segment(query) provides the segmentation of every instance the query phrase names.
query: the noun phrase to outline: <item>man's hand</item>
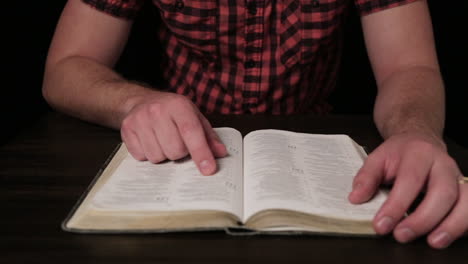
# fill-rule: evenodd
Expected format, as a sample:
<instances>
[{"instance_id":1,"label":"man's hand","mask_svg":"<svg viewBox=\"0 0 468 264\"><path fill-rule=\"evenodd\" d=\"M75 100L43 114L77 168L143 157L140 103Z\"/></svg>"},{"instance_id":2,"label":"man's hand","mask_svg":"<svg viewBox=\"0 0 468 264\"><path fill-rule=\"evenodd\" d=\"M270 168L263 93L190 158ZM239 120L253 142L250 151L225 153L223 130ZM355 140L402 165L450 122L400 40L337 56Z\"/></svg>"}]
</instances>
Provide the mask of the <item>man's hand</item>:
<instances>
[{"instance_id":1,"label":"man's hand","mask_svg":"<svg viewBox=\"0 0 468 264\"><path fill-rule=\"evenodd\" d=\"M356 204L370 200L381 183L394 183L388 199L376 215L374 219L374 228L378 234L387 234L393 231L394 237L400 242L405 243L425 234L429 234L427 238L429 244L435 248L445 248L468 230L468 184L459 184L459 180L462 175L455 162L447 153L444 145L439 138L419 133L402 133L390 137L369 156L355 178L353 185L353 190L349 196L349 200ZM423 200L412 214L405 218L405 214L419 193L425 189L425 195Z\"/></svg>"},{"instance_id":2,"label":"man's hand","mask_svg":"<svg viewBox=\"0 0 468 264\"><path fill-rule=\"evenodd\" d=\"M136 160L148 160L154 163L158 163L167 159L172 160L180 159L190 154L202 174L206 175L210 175L216 172L216 164L214 157L222 157L227 155L226 148L217 135L206 118L202 115L194 104L184 96L176 94L160 92L154 92L153 96L145 96L136 100L121 124L121 136L129 151Z\"/></svg>"}]
</instances>

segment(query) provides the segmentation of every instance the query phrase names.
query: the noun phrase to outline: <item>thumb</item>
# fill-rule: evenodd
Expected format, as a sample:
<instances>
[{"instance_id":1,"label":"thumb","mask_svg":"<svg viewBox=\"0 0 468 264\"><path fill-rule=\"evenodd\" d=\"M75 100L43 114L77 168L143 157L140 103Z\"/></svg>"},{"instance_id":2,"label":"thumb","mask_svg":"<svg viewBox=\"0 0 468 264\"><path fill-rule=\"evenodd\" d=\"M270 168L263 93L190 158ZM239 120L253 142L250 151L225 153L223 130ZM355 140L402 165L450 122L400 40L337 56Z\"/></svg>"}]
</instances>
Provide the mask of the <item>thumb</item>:
<instances>
[{"instance_id":1,"label":"thumb","mask_svg":"<svg viewBox=\"0 0 468 264\"><path fill-rule=\"evenodd\" d=\"M352 204L358 204L366 202L372 198L376 192L384 177L385 156L376 150L375 152L370 154L357 174L354 179L352 192L349 194L348 199Z\"/></svg>"},{"instance_id":2,"label":"thumb","mask_svg":"<svg viewBox=\"0 0 468 264\"><path fill-rule=\"evenodd\" d=\"M202 123L205 133L207 141L215 157L219 158L224 157L227 155L227 151L226 147L212 127L208 120L201 114L200 115L200 119Z\"/></svg>"}]
</instances>

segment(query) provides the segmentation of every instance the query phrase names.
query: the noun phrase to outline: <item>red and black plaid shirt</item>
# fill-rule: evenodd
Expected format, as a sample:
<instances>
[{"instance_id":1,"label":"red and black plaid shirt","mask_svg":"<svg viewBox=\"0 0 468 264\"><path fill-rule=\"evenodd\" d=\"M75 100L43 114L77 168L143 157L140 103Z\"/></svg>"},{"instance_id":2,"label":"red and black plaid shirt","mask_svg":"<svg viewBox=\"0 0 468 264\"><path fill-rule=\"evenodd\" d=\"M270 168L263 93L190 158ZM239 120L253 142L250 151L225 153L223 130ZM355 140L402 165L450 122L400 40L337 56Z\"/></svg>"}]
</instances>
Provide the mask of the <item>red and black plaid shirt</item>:
<instances>
[{"instance_id":1,"label":"red and black plaid shirt","mask_svg":"<svg viewBox=\"0 0 468 264\"><path fill-rule=\"evenodd\" d=\"M168 82L170 91L185 95L192 99L203 113L261 113L284 114L310 112L322 113L330 110L325 100L335 85L340 54L341 38L340 30L345 12L353 1L361 15L367 14L411 2L415 0L212 0L152 0L159 10L164 23L159 32L159 36L165 47L168 63L165 67L164 75ZM145 0L82 0L92 6L112 15L129 19L133 18Z\"/></svg>"}]
</instances>

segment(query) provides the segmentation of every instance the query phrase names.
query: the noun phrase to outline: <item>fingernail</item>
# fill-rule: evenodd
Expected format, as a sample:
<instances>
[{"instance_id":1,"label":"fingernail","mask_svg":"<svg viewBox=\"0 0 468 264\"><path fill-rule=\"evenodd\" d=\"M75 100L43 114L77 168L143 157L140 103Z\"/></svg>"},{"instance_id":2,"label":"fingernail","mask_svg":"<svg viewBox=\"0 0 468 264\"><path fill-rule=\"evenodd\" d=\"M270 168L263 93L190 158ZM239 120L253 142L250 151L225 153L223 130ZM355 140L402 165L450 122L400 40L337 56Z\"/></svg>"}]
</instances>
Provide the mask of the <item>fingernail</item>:
<instances>
[{"instance_id":1,"label":"fingernail","mask_svg":"<svg viewBox=\"0 0 468 264\"><path fill-rule=\"evenodd\" d=\"M441 232L437 234L431 239L431 244L440 248L444 248L448 247L451 241L449 234L446 232Z\"/></svg>"},{"instance_id":2,"label":"fingernail","mask_svg":"<svg viewBox=\"0 0 468 264\"><path fill-rule=\"evenodd\" d=\"M357 198L359 198L359 196L356 197L356 196L358 192L357 193L354 189L350 194L349 192L348 199L351 203L358 203L361 201Z\"/></svg>"},{"instance_id":3,"label":"fingernail","mask_svg":"<svg viewBox=\"0 0 468 264\"><path fill-rule=\"evenodd\" d=\"M355 186L353 186L351 194L358 192L362 187L364 185L361 183L356 184Z\"/></svg>"},{"instance_id":4,"label":"fingernail","mask_svg":"<svg viewBox=\"0 0 468 264\"><path fill-rule=\"evenodd\" d=\"M208 175L206 174L211 174L212 170L212 166L210 164L208 160L202 160L204 161L200 162L200 168L203 174Z\"/></svg>"},{"instance_id":5,"label":"fingernail","mask_svg":"<svg viewBox=\"0 0 468 264\"><path fill-rule=\"evenodd\" d=\"M396 230L395 231L395 236L399 241L400 242L405 243L411 241L415 236L415 235L414 231L409 228L405 227L403 228L399 228Z\"/></svg>"},{"instance_id":6,"label":"fingernail","mask_svg":"<svg viewBox=\"0 0 468 264\"><path fill-rule=\"evenodd\" d=\"M391 231L394 222L392 217L386 216L384 216L378 221L376 226L379 232L383 234L389 233Z\"/></svg>"}]
</instances>

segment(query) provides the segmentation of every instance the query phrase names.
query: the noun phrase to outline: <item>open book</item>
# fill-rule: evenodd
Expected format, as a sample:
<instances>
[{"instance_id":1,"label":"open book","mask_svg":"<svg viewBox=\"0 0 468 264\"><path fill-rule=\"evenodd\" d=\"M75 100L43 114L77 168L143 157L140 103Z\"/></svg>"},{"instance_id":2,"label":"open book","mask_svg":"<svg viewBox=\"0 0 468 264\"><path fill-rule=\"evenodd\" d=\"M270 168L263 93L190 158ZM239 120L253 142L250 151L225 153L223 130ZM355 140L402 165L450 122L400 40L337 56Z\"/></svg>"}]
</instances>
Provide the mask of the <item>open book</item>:
<instances>
[{"instance_id":1,"label":"open book","mask_svg":"<svg viewBox=\"0 0 468 264\"><path fill-rule=\"evenodd\" d=\"M237 130L230 128L217 128L216 131L227 147L229 156L217 160L219 169L214 176L203 176L190 158L158 164L137 161L128 153L125 145L121 144L62 225L64 230L76 232L134 232L155 232L213 230L249 230L253 232L275 232L291 233L314 232L330 234L367 235L375 234L371 222L375 214L387 197L387 193L381 190L371 201L361 205L353 205L346 199L351 189L353 178L363 163L367 153L347 135L324 135L299 133L277 130L257 130L243 137Z\"/></svg>"}]
</instances>

